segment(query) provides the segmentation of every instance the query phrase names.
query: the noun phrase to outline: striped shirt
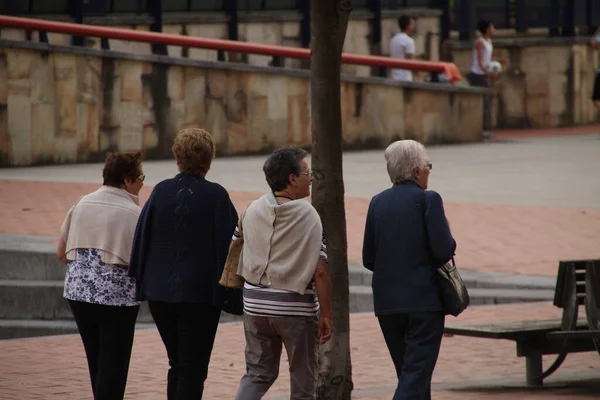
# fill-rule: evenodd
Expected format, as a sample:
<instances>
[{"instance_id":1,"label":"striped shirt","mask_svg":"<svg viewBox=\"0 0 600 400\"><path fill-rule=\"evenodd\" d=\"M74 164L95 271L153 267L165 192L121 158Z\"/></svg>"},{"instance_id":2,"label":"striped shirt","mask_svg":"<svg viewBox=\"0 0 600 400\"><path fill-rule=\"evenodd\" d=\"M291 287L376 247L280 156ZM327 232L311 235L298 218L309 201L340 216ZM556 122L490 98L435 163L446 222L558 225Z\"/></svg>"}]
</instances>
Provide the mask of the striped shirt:
<instances>
[{"instance_id":1,"label":"striped shirt","mask_svg":"<svg viewBox=\"0 0 600 400\"><path fill-rule=\"evenodd\" d=\"M282 317L309 316L307 317L315 316L319 309L319 302L315 287L314 281L311 281L308 286L304 294L283 290L271 288L260 284L256 285L245 281L243 292L244 313L253 316ZM319 255L319 259L327 261L327 253L324 235L322 241ZM235 241L240 237L238 228L236 227L232 240Z\"/></svg>"}]
</instances>

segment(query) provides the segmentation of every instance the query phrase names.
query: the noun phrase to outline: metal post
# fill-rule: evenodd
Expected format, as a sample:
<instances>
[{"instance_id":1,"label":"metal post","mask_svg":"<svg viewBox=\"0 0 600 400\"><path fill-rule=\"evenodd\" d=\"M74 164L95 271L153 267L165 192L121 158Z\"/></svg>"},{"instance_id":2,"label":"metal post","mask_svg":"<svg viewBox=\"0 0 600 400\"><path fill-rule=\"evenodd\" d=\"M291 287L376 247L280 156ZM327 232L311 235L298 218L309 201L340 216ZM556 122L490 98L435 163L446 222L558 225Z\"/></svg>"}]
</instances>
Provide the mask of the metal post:
<instances>
[{"instance_id":1,"label":"metal post","mask_svg":"<svg viewBox=\"0 0 600 400\"><path fill-rule=\"evenodd\" d=\"M446 40L450 37L450 32L451 28L450 23L451 20L450 15L451 11L450 6L450 2L447 0L430 0L430 8L438 9L442 11L442 15L440 21L440 39L442 42Z\"/></svg>"},{"instance_id":2,"label":"metal post","mask_svg":"<svg viewBox=\"0 0 600 400\"><path fill-rule=\"evenodd\" d=\"M560 35L559 25L560 27L560 22L561 0L551 0L550 8L549 13L549 36L555 37Z\"/></svg>"},{"instance_id":3,"label":"metal post","mask_svg":"<svg viewBox=\"0 0 600 400\"><path fill-rule=\"evenodd\" d=\"M382 27L382 16L381 12L382 4L382 0L370 0L366 3L372 13L370 38L371 40L371 55L381 55ZM371 67L371 76L387 77L387 73L386 69L381 67Z\"/></svg>"},{"instance_id":4,"label":"metal post","mask_svg":"<svg viewBox=\"0 0 600 400\"><path fill-rule=\"evenodd\" d=\"M238 7L237 0L225 0L224 7L229 18L228 27L228 38L231 40L239 40L238 22Z\"/></svg>"},{"instance_id":5,"label":"metal post","mask_svg":"<svg viewBox=\"0 0 600 400\"><path fill-rule=\"evenodd\" d=\"M228 17L228 38L231 40L239 40L239 15L238 4L237 0L224 0L224 9ZM217 57L218 61L226 61L226 55L225 51L219 50L217 52ZM230 61L234 61L240 58L240 57L230 53Z\"/></svg>"},{"instance_id":6,"label":"metal post","mask_svg":"<svg viewBox=\"0 0 600 400\"><path fill-rule=\"evenodd\" d=\"M595 0L588 0L588 18L587 22L588 26L588 31L590 35L593 35L600 24L600 4Z\"/></svg>"},{"instance_id":7,"label":"metal post","mask_svg":"<svg viewBox=\"0 0 600 400\"><path fill-rule=\"evenodd\" d=\"M472 22L472 15L473 5L471 0L457 0L458 2L456 10L457 12L457 29L459 33L459 40L467 40L471 39L473 25Z\"/></svg>"},{"instance_id":8,"label":"metal post","mask_svg":"<svg viewBox=\"0 0 600 400\"><path fill-rule=\"evenodd\" d=\"M311 0L297 0L298 11L302 14L301 29L301 45L304 49L310 46L311 33L310 30L310 14Z\"/></svg>"},{"instance_id":9,"label":"metal post","mask_svg":"<svg viewBox=\"0 0 600 400\"><path fill-rule=\"evenodd\" d=\"M69 13L74 19L76 23L82 24L83 22L84 9L83 8L83 0L70 0L68 4ZM84 36L72 36L72 45L77 46L84 46L85 38Z\"/></svg>"},{"instance_id":10,"label":"metal post","mask_svg":"<svg viewBox=\"0 0 600 400\"><path fill-rule=\"evenodd\" d=\"M537 386L535 387L543 386L543 381L542 376L543 372L542 363L542 356L540 353L530 354L531 355L526 356L526 382L528 386Z\"/></svg>"},{"instance_id":11,"label":"metal post","mask_svg":"<svg viewBox=\"0 0 600 400\"><path fill-rule=\"evenodd\" d=\"M576 4L575 0L572 0L565 2L563 10L562 32L562 36L575 36L575 25L576 27L575 18L575 8Z\"/></svg>"},{"instance_id":12,"label":"metal post","mask_svg":"<svg viewBox=\"0 0 600 400\"><path fill-rule=\"evenodd\" d=\"M526 15L526 7L525 0L515 0L515 28L517 32L521 33L525 33L528 27Z\"/></svg>"},{"instance_id":13,"label":"metal post","mask_svg":"<svg viewBox=\"0 0 600 400\"><path fill-rule=\"evenodd\" d=\"M588 34L593 35L600 24L600 3L595 0L587 0L587 16L586 21L588 28Z\"/></svg>"},{"instance_id":14,"label":"metal post","mask_svg":"<svg viewBox=\"0 0 600 400\"><path fill-rule=\"evenodd\" d=\"M147 6L149 15L153 18L153 22L150 26L150 31L155 32L162 32L162 0L148 0ZM153 54L164 55L168 55L167 46L163 44L152 43L151 45Z\"/></svg>"}]
</instances>

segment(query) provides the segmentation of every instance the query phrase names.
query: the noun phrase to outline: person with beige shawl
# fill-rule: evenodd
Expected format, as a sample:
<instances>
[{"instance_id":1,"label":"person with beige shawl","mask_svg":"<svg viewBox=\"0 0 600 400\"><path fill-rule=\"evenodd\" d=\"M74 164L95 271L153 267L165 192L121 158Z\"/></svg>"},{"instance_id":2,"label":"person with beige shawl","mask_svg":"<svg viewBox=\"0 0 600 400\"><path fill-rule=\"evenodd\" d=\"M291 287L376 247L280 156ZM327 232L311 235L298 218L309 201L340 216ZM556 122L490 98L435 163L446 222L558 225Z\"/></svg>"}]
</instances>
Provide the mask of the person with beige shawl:
<instances>
[{"instance_id":1,"label":"person with beige shawl","mask_svg":"<svg viewBox=\"0 0 600 400\"><path fill-rule=\"evenodd\" d=\"M251 203L241 220L243 244L237 272L245 281L243 292L247 372L242 379L235 400L257 400L262 398L278 376L282 344L286 349L290 366L292 399L314 399L317 379L317 354L319 342L325 343L332 335L331 308L331 286L327 268L327 257L320 217L312 205L303 199L310 195L312 176L305 158L308 153L298 148L281 148L272 153L265 162L263 169L267 181L272 191ZM233 240L239 239L240 232L236 230Z\"/></svg>"},{"instance_id":2,"label":"person with beige shawl","mask_svg":"<svg viewBox=\"0 0 600 400\"><path fill-rule=\"evenodd\" d=\"M64 294L72 311L86 352L94 400L120 400L124 396L139 304L135 297L135 280L127 276L127 271L135 229L141 211L138 195L143 185L144 177L141 166L142 156L140 152L128 153L108 153L103 173L103 186L94 192L84 196L70 209L63 223L57 251L58 259L68 265L65 279Z\"/></svg>"}]
</instances>

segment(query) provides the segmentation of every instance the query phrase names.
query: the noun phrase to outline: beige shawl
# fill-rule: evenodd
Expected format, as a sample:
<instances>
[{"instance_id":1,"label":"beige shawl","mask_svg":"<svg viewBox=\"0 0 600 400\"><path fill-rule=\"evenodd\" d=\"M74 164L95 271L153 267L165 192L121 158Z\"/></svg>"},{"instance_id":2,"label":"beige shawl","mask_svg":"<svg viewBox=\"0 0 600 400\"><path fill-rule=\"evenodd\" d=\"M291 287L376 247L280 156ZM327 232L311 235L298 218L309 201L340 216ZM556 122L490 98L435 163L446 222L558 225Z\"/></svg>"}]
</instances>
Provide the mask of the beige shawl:
<instances>
[{"instance_id":1,"label":"beige shawl","mask_svg":"<svg viewBox=\"0 0 600 400\"><path fill-rule=\"evenodd\" d=\"M101 250L102 261L107 264L128 265L137 222L141 210L138 197L129 193L124 189L107 186L102 186L96 191L81 198L69 211L61 228L61 237L66 243L67 260L75 260L76 249L86 249L93 248Z\"/></svg>"},{"instance_id":2,"label":"beige shawl","mask_svg":"<svg viewBox=\"0 0 600 400\"><path fill-rule=\"evenodd\" d=\"M242 222L244 227L243 234L244 242L237 273L250 283L261 284L277 289L287 290L303 294L313 278L318 261L322 240L322 227L320 218L317 212L311 204L304 200L296 200L278 205L275 197L271 194L267 194L252 203L247 209Z\"/></svg>"}]
</instances>

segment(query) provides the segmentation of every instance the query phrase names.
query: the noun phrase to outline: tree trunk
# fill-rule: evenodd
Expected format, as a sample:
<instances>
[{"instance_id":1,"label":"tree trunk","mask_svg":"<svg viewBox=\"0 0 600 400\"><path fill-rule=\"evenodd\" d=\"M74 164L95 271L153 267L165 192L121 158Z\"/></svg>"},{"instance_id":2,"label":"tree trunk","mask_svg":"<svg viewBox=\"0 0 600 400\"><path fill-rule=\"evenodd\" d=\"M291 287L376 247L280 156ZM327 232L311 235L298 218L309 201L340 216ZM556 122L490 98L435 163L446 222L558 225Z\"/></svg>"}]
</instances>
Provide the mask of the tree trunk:
<instances>
[{"instance_id":1,"label":"tree trunk","mask_svg":"<svg viewBox=\"0 0 600 400\"><path fill-rule=\"evenodd\" d=\"M322 219L327 242L329 269L333 286L333 317L334 333L332 337L320 350L320 367L317 394L318 400L350 400L353 387L349 337L349 286L343 174L342 167L342 134L340 84L341 64L341 54L351 7L351 0L317 0L311 2L311 107L312 129L312 169L316 175L313 185L312 202Z\"/></svg>"}]
</instances>

